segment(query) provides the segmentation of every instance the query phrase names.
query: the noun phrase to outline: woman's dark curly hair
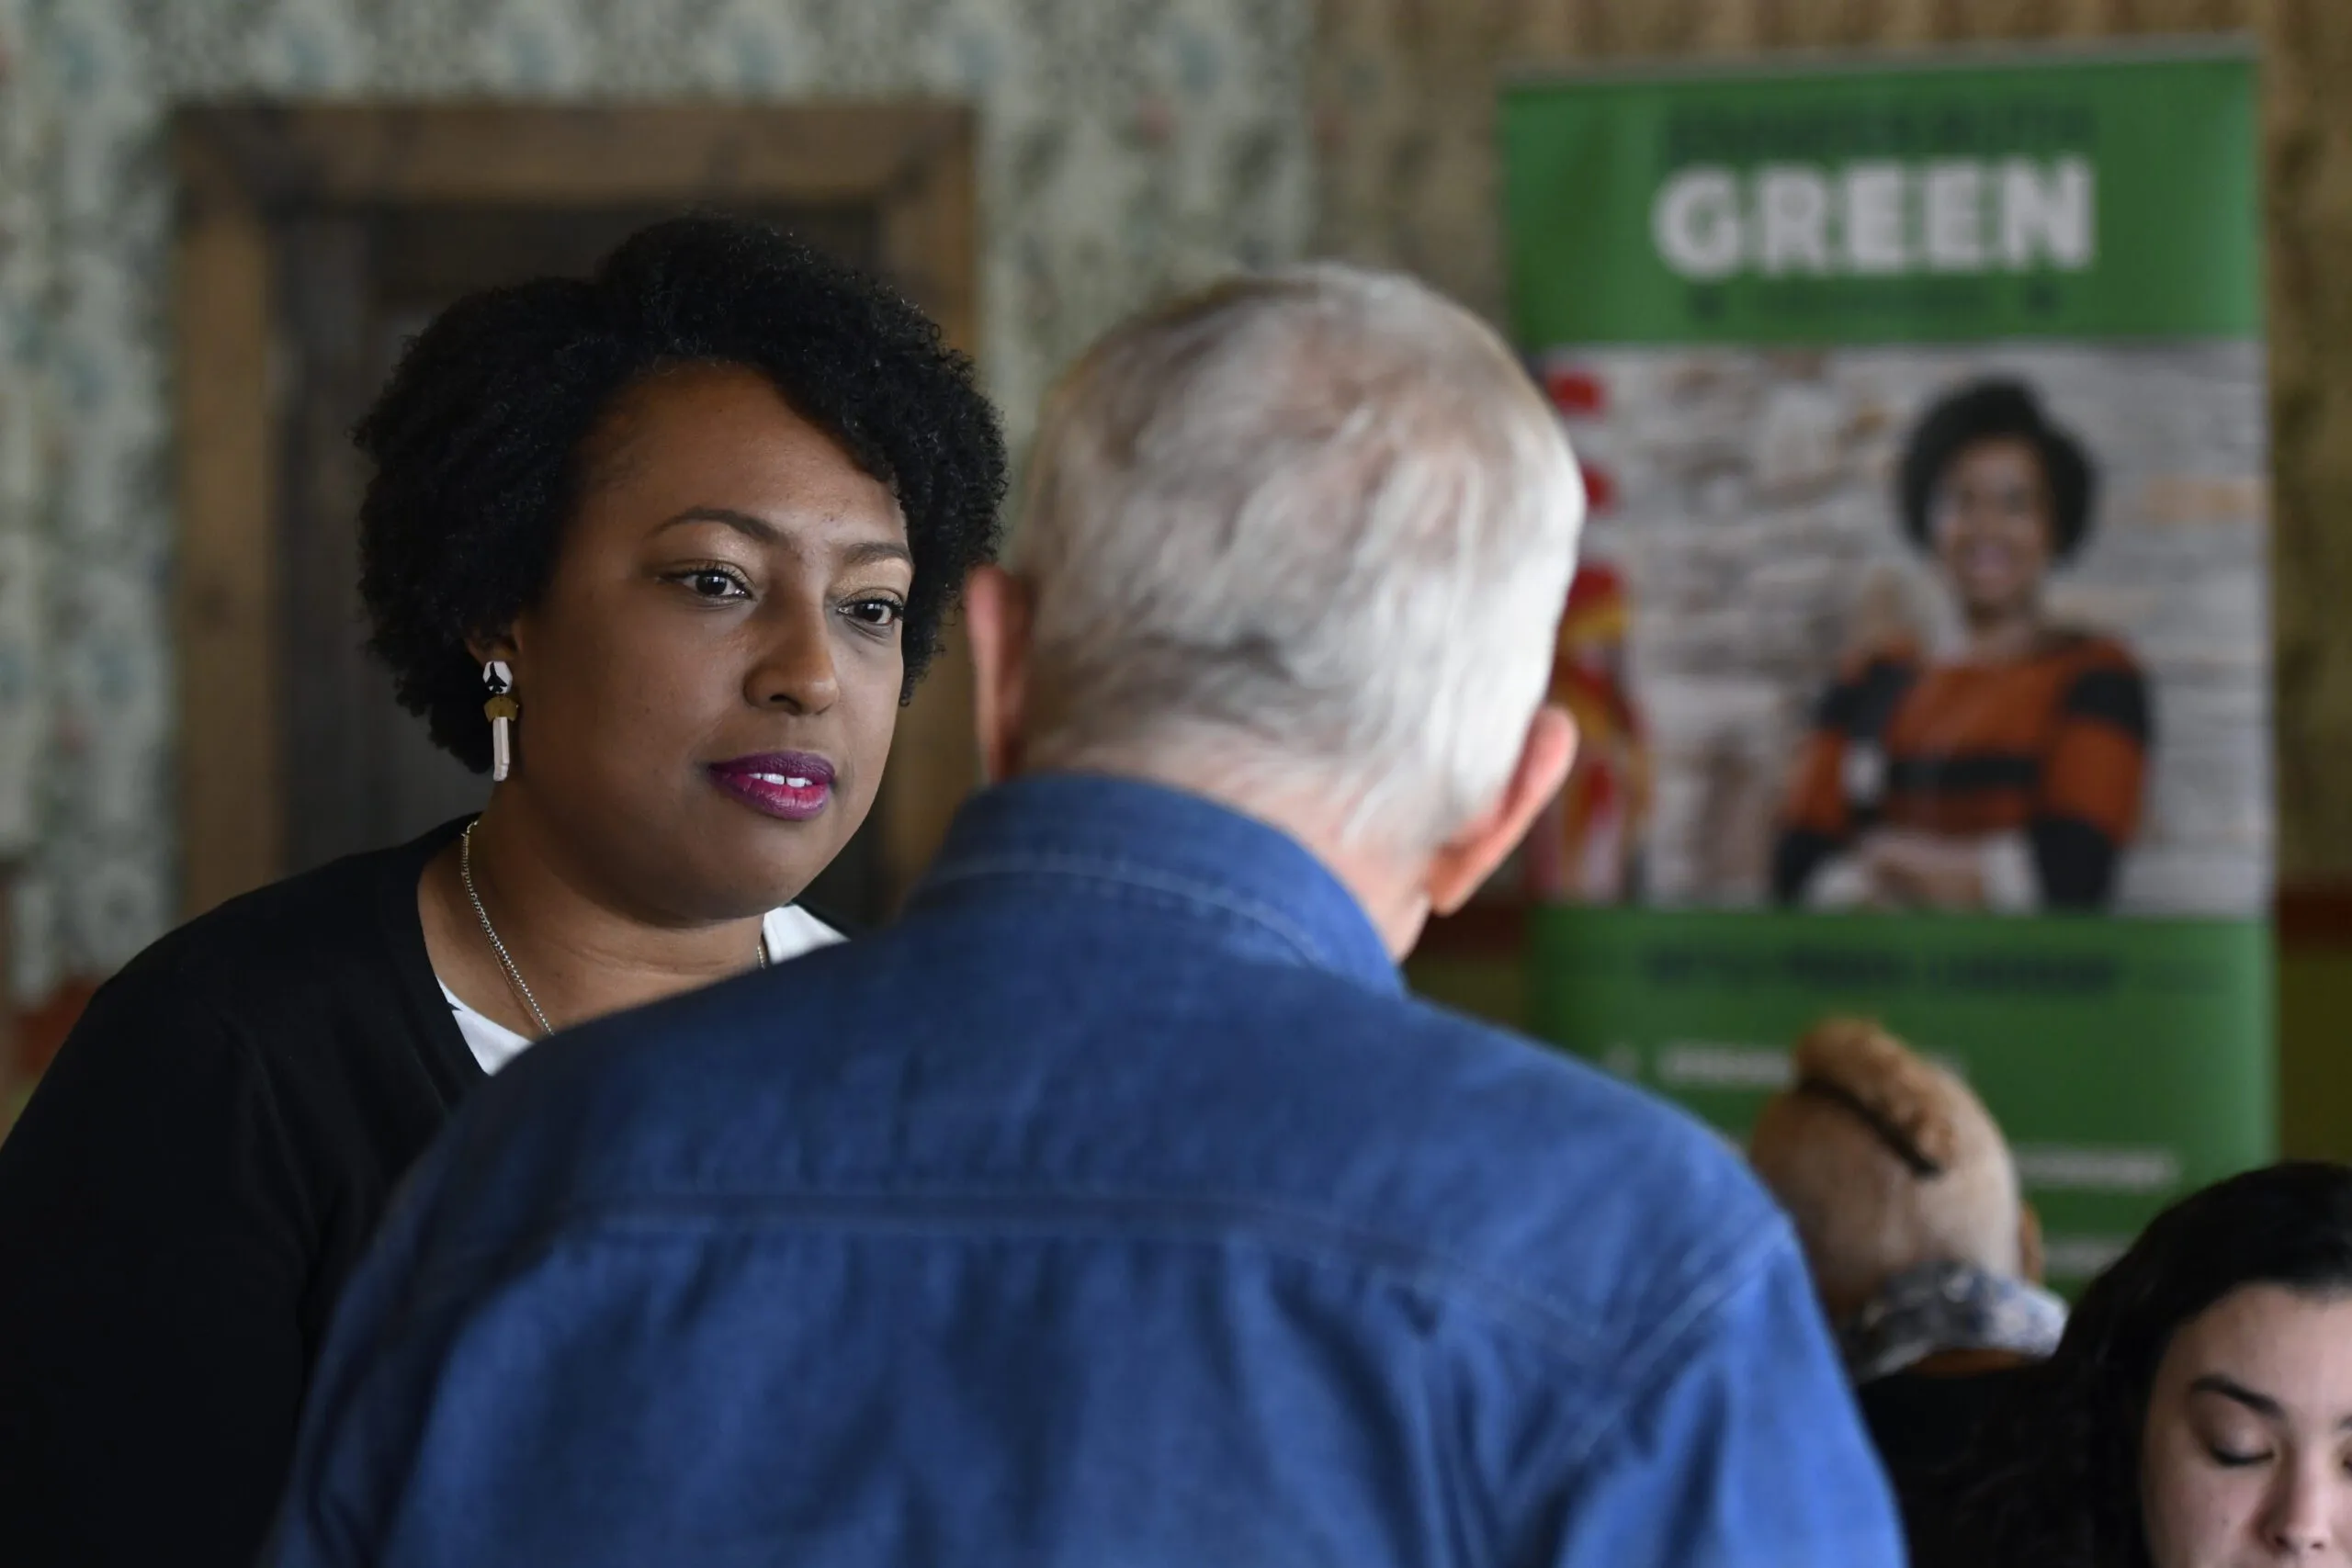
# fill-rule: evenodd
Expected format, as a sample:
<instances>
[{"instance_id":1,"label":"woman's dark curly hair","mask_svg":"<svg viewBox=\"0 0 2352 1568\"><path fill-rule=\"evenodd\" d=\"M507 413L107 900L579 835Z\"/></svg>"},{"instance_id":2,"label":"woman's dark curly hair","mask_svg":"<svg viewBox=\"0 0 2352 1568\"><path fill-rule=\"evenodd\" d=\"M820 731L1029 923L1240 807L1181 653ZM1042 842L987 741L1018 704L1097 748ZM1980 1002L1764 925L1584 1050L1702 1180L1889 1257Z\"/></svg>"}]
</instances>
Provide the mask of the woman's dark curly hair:
<instances>
[{"instance_id":1,"label":"woman's dark curly hair","mask_svg":"<svg viewBox=\"0 0 2352 1568\"><path fill-rule=\"evenodd\" d=\"M2166 1209L2086 1292L2052 1359L2021 1375L2013 1396L1980 1436L1962 1510L1983 1537L1962 1544L1949 1561L2026 1568L2150 1568L2142 1519L2139 1457L2148 1404L2159 1363L2177 1329L2242 1287L2267 1284L2311 1293L2352 1290L2352 1166L2291 1161L2241 1175L2199 1191Z\"/></svg>"},{"instance_id":2,"label":"woman's dark curly hair","mask_svg":"<svg viewBox=\"0 0 2352 1568\"><path fill-rule=\"evenodd\" d=\"M1986 440L2010 438L2026 441L2038 454L2052 502L2052 556L2061 562L2073 557L2087 536L2096 491L2096 473L2083 447L2064 431L2050 423L2034 394L2022 381L1996 378L1972 383L1935 402L1914 428L1900 465L1897 491L1905 534L1923 550L1930 547L1931 518L1937 488L1948 466L1967 447Z\"/></svg>"},{"instance_id":3,"label":"woman's dark curly hair","mask_svg":"<svg viewBox=\"0 0 2352 1568\"><path fill-rule=\"evenodd\" d=\"M935 324L895 292L769 226L701 214L650 225L621 243L589 279L547 278L471 295L442 311L412 344L353 438L375 468L359 513L361 592L373 624L372 648L391 666L401 703L427 720L434 740L479 773L491 762L480 674L466 640L502 633L547 587L583 479L582 446L622 393L662 367L695 363L737 365L761 372L802 416L829 433L864 471L890 487L904 514L915 571L901 632L908 694L925 668L967 573L994 549L1006 463L1000 427L966 357L945 345Z\"/></svg>"}]
</instances>

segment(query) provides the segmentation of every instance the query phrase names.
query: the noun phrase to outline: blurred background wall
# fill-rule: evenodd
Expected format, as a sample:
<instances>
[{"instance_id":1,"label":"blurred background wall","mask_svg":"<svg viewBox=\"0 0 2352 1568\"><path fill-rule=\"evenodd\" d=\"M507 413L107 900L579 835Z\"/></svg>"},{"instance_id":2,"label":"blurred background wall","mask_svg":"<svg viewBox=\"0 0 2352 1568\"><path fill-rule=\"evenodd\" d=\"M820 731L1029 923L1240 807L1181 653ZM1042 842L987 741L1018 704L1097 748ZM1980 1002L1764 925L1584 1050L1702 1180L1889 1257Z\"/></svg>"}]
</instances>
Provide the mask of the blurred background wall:
<instances>
[{"instance_id":1,"label":"blurred background wall","mask_svg":"<svg viewBox=\"0 0 2352 1568\"><path fill-rule=\"evenodd\" d=\"M1051 371L1118 314L1182 281L1299 254L1313 224L1304 77L1309 15L1305 0L0 0L0 853L21 857L14 901L16 992L37 1000L65 978L108 971L166 927L175 908L169 592L168 254L173 194L164 129L174 105L241 96L564 99L949 97L979 106L982 368L1019 436Z\"/></svg>"},{"instance_id":2,"label":"blurred background wall","mask_svg":"<svg viewBox=\"0 0 2352 1568\"><path fill-rule=\"evenodd\" d=\"M174 104L246 96L808 98L937 95L977 103L981 119L982 365L1018 435L1053 367L1119 312L1172 285L1223 268L1318 252L1411 269L1498 318L1503 303L1491 119L1495 74L1503 66L1643 57L2248 30L2263 40L2266 74L2285 1094L2288 1146L2352 1153L2352 1073L2339 1069L2328 1023L2352 1006L2352 6L2342 0L0 0L0 858L15 861L13 984L27 1002L118 963L164 927L174 907L165 277L172 196L162 129ZM1517 979L1505 953L1426 972L1507 1017Z\"/></svg>"}]
</instances>

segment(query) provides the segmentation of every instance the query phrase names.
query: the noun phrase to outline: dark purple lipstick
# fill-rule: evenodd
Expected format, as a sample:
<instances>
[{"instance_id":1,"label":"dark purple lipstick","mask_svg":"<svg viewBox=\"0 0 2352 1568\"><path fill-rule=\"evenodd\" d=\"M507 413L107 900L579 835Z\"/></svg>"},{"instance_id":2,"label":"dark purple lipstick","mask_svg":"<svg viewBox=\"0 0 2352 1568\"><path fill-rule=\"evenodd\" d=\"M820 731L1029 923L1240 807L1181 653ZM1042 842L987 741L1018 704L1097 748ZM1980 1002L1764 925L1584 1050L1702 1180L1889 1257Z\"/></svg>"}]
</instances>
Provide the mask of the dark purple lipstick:
<instances>
[{"instance_id":1,"label":"dark purple lipstick","mask_svg":"<svg viewBox=\"0 0 2352 1568\"><path fill-rule=\"evenodd\" d=\"M833 765L819 755L796 752L778 752L745 756L708 766L707 773L718 788L761 813L786 820L799 821L814 818L830 805L835 780Z\"/></svg>"}]
</instances>

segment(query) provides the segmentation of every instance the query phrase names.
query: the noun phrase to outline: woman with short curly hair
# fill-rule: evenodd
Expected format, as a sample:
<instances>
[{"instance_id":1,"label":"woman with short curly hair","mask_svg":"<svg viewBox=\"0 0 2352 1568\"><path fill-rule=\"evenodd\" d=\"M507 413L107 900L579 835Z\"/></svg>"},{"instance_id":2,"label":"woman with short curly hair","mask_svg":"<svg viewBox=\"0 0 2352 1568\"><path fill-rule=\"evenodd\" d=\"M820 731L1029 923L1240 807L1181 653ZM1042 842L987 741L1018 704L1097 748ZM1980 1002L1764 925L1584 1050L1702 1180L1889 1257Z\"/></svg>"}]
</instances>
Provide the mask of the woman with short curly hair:
<instances>
[{"instance_id":1,"label":"woman with short curly hair","mask_svg":"<svg viewBox=\"0 0 2352 1568\"><path fill-rule=\"evenodd\" d=\"M768 228L704 216L640 231L587 279L543 279L465 299L424 331L355 434L375 470L359 514L363 596L400 696L446 750L495 779L485 811L404 846L354 857L238 899L155 942L99 994L0 1153L0 1538L14 1563L230 1563L252 1560L281 1483L308 1374L337 1294L403 1170L469 1089L560 1028L775 964L837 934L792 902L844 845L872 805L896 720L967 571L992 553L1005 462L996 418L933 324L896 295Z\"/></svg>"},{"instance_id":2,"label":"woman with short curly hair","mask_svg":"<svg viewBox=\"0 0 2352 1568\"><path fill-rule=\"evenodd\" d=\"M1922 1547L1920 1563L2015 1568L2225 1568L2252 1563L2340 1563L2352 1560L2352 1167L2294 1161L2233 1177L2174 1203L2085 1292L2053 1358L2025 1373L2007 1414L1984 1431L1959 1514L1977 1527L1969 1539Z\"/></svg>"},{"instance_id":3,"label":"woman with short curly hair","mask_svg":"<svg viewBox=\"0 0 2352 1568\"><path fill-rule=\"evenodd\" d=\"M1895 483L1902 531L1948 588L1958 620L1957 644L1934 649L1909 637L1859 649L1820 700L1786 799L1770 875L1780 901L1826 907L1919 907L2016 912L2105 908L2115 898L2123 855L2139 830L2154 716L2149 681L2121 639L2063 620L2046 600L2050 571L2080 552L2091 532L2098 476L2088 456L2022 381L1999 377L1959 387L1930 406L1912 430Z\"/></svg>"}]
</instances>

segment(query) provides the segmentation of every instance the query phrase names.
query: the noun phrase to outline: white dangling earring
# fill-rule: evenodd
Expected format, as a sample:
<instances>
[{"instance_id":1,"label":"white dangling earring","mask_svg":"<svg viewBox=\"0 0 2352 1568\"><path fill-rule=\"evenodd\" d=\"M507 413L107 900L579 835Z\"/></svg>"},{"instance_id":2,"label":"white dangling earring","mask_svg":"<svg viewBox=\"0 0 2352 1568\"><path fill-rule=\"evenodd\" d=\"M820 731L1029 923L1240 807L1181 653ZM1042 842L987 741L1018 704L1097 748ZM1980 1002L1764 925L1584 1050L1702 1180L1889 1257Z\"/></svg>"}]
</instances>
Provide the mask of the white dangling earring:
<instances>
[{"instance_id":1,"label":"white dangling earring","mask_svg":"<svg viewBox=\"0 0 2352 1568\"><path fill-rule=\"evenodd\" d=\"M492 660L483 666L483 682L491 694L483 708L491 725L493 754L492 774L493 782L503 782L511 769L511 728L519 714L519 705L512 694L512 671L504 661Z\"/></svg>"}]
</instances>

